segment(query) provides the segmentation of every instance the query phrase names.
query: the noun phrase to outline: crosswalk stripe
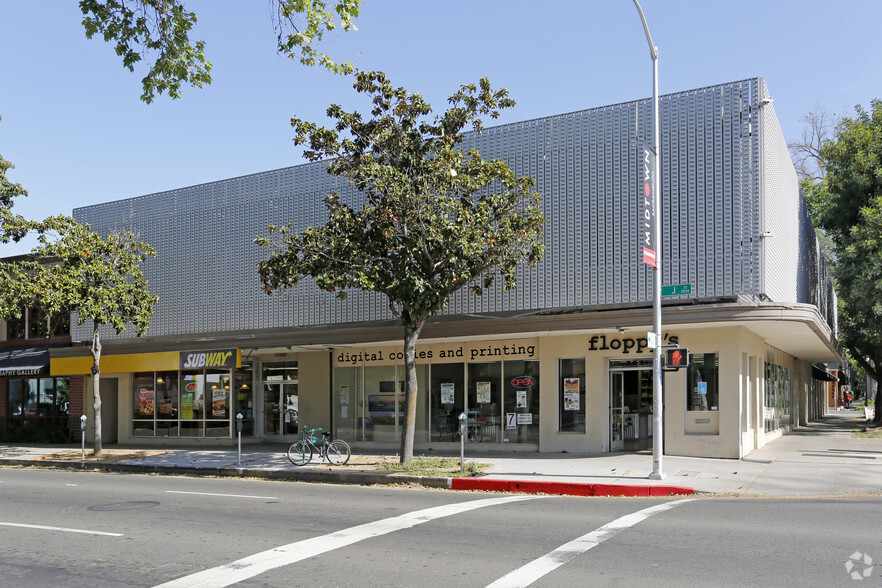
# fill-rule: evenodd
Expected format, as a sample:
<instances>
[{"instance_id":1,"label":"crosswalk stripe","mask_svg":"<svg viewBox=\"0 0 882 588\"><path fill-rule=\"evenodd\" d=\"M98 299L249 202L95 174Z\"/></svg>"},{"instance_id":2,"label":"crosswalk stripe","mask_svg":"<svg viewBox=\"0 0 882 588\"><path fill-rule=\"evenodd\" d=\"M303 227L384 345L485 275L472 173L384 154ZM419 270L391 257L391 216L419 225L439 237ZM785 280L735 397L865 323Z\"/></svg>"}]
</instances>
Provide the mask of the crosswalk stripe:
<instances>
[{"instance_id":1,"label":"crosswalk stripe","mask_svg":"<svg viewBox=\"0 0 882 588\"><path fill-rule=\"evenodd\" d=\"M236 561L179 578L160 585L155 588L219 588L240 582L270 570L290 564L368 539L411 527L437 519L481 508L514 502L539 498L532 495L515 495L477 500L429 508L353 527L329 534L293 543L252 555Z\"/></svg>"},{"instance_id":2,"label":"crosswalk stripe","mask_svg":"<svg viewBox=\"0 0 882 588\"><path fill-rule=\"evenodd\" d=\"M48 526L32 524L26 524L6 522L0 522L0 526L7 526L43 530L58 531L76 533L98 535L118 537L124 536L123 534L71 528L52 526Z\"/></svg>"},{"instance_id":3,"label":"crosswalk stripe","mask_svg":"<svg viewBox=\"0 0 882 588\"><path fill-rule=\"evenodd\" d=\"M633 526L651 516L691 501L686 499L666 503L647 508L621 517L591 532L565 544L551 552L513 571L492 583L486 588L522 588L528 586L537 580L565 563L614 536L623 530Z\"/></svg>"}]
</instances>

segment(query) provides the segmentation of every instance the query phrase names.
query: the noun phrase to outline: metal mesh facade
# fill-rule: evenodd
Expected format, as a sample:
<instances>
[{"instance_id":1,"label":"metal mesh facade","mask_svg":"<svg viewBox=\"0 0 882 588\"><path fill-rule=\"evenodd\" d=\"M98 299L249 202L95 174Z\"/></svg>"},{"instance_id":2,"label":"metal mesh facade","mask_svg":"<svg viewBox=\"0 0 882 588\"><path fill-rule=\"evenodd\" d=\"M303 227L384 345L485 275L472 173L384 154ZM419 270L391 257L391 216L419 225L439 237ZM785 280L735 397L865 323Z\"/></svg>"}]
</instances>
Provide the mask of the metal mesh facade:
<instances>
[{"instance_id":1,"label":"metal mesh facade","mask_svg":"<svg viewBox=\"0 0 882 588\"><path fill-rule=\"evenodd\" d=\"M792 165L772 108L757 104L767 94L762 79L750 79L660 97L663 233L661 260L664 284L693 284L692 299L744 296L786 302L811 302L828 308L832 291L797 190ZM119 226L134 227L158 252L143 268L159 301L148 334L155 336L360 322L392 318L381 295L354 292L344 301L317 289L309 279L289 291L268 296L260 290L255 262L267 252L251 243L269 225L295 221L299 228L326 222L323 196L334 190L353 202L359 199L341 180L327 174L323 164L308 164L77 209L73 215L102 233ZM490 128L467 136L464 146L477 148L483 157L504 159L518 175L534 177L546 218L544 258L536 268L520 268L518 288L504 293L499 285L477 297L464 289L451 298L445 314L499 313L578 307L593 308L652 304L652 275L637 253L643 141L651 143L651 101L647 99ZM775 232L774 245L763 250L761 232ZM74 327L75 339L88 338L85 327Z\"/></svg>"}]
</instances>

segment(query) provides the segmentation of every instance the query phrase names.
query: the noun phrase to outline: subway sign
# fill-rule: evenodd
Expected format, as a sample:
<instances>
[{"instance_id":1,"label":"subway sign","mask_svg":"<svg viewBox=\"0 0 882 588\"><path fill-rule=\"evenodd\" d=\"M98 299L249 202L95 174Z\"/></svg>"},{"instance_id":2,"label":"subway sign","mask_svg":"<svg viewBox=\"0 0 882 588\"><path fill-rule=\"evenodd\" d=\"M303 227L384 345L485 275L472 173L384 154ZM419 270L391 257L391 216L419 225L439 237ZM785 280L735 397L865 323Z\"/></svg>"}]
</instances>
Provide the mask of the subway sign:
<instances>
[{"instance_id":1,"label":"subway sign","mask_svg":"<svg viewBox=\"0 0 882 588\"><path fill-rule=\"evenodd\" d=\"M231 369L241 366L241 350L237 348L235 349L187 352L180 352L180 365L181 369L193 369L212 368Z\"/></svg>"}]
</instances>

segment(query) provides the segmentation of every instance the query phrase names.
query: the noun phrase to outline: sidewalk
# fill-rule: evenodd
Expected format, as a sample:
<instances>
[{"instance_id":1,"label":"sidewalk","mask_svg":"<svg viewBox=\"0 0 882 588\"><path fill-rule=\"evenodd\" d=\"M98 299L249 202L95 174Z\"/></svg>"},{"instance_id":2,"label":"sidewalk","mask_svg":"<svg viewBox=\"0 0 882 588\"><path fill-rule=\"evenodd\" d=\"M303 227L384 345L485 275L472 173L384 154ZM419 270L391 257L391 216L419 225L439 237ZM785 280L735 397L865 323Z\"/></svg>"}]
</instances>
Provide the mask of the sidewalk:
<instances>
[{"instance_id":1,"label":"sidewalk","mask_svg":"<svg viewBox=\"0 0 882 588\"><path fill-rule=\"evenodd\" d=\"M424 487L582 495L638 496L704 493L760 496L833 495L864 493L882 493L882 439L854 439L850 434L865 422L863 411L832 412L820 420L775 440L741 460L664 456L662 462L663 480L649 480L652 469L652 451L598 455L519 453L483 453L474 445L466 445L466 459L492 464L483 476L468 478L433 478L363 470L356 464L340 468L321 467L315 460L310 466L298 467L290 464L278 445L244 445L240 464L237 448L211 449L176 449L115 446L106 448L133 453L143 450L144 457L116 462L86 462L86 467L108 471L246 477L296 481L359 484L418 484ZM80 446L22 446L0 445L0 466L39 466L80 469L80 460L59 461L48 457L63 452L80 452Z\"/></svg>"}]
</instances>

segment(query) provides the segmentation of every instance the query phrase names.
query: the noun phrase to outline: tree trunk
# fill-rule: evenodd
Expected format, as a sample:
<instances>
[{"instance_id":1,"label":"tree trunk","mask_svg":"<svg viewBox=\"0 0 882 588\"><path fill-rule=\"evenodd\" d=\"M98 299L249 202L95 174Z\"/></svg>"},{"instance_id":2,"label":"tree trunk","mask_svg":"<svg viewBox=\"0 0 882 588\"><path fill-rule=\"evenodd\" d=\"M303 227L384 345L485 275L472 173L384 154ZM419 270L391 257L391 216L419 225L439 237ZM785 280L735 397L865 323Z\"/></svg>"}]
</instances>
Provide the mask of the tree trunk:
<instances>
[{"instance_id":1,"label":"tree trunk","mask_svg":"<svg viewBox=\"0 0 882 588\"><path fill-rule=\"evenodd\" d=\"M876 382L876 400L874 403L875 407L876 407L873 413L873 423L882 423L882 410L879 410L879 402L882 401L882 386L879 385L879 382Z\"/></svg>"},{"instance_id":2,"label":"tree trunk","mask_svg":"<svg viewBox=\"0 0 882 588\"><path fill-rule=\"evenodd\" d=\"M93 364L91 370L92 375L94 420L94 447L93 454L98 457L103 451L101 430L101 413L100 380L100 366L101 347L99 331L99 325L95 323L93 329L92 341L90 349L93 360Z\"/></svg>"},{"instance_id":3,"label":"tree trunk","mask_svg":"<svg viewBox=\"0 0 882 588\"><path fill-rule=\"evenodd\" d=\"M413 460L413 450L415 434L415 423L417 411L418 387L415 358L415 345L422 327L422 322L415 327L409 324L405 324L404 356L406 375L405 391L406 395L404 430L402 435L400 453L400 464L406 464Z\"/></svg>"},{"instance_id":4,"label":"tree trunk","mask_svg":"<svg viewBox=\"0 0 882 588\"><path fill-rule=\"evenodd\" d=\"M882 399L882 385L880 385L880 373L875 367L881 365L880 360L882 356L882 349L876 348L871 349L873 354L871 359L854 346L848 347L852 357L865 369L867 375L876 382L876 392L874 402L876 408L874 412L874 422L878 423L882 423L882 412L878 408ZM869 400L869 394L865 392L866 399Z\"/></svg>"}]
</instances>

